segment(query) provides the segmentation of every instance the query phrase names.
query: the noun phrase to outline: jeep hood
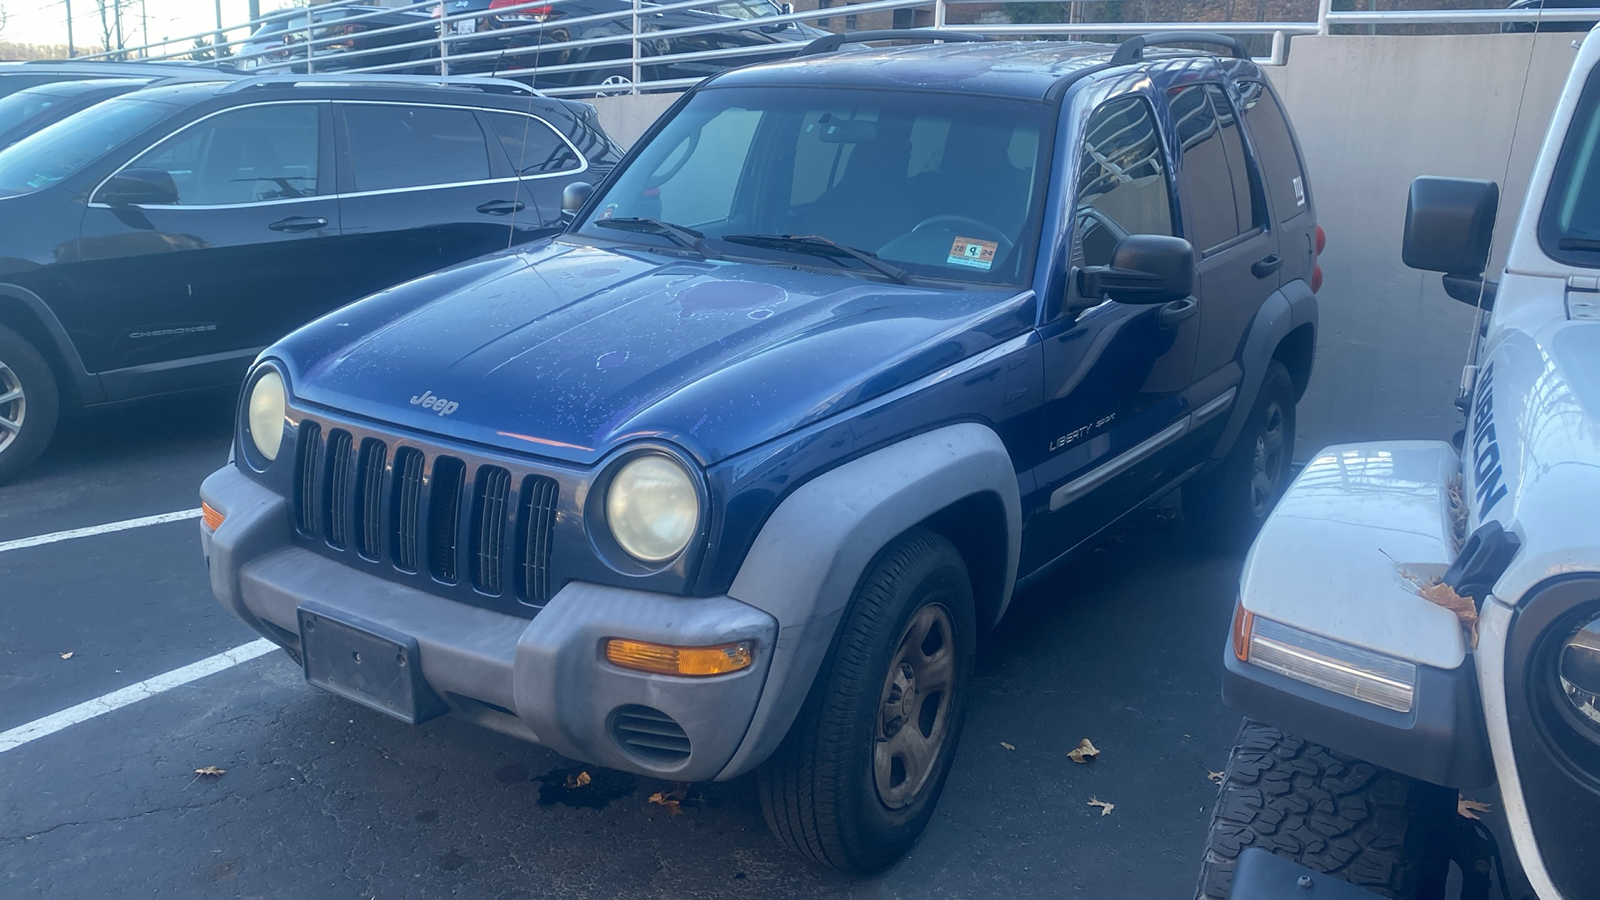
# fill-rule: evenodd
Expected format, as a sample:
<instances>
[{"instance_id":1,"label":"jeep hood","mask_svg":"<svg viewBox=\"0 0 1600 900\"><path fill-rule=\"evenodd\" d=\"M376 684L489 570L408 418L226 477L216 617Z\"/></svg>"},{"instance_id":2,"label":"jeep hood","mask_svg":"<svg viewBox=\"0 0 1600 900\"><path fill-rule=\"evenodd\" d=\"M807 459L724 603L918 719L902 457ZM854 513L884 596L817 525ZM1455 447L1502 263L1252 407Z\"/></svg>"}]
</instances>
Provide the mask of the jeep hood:
<instances>
[{"instance_id":1,"label":"jeep hood","mask_svg":"<svg viewBox=\"0 0 1600 900\"><path fill-rule=\"evenodd\" d=\"M373 420L499 448L588 464L623 442L644 438L671 441L710 464L922 377L1023 332L1034 320L1032 297L1012 291L959 291L895 285L826 271L833 263L818 259L816 268L685 259L650 253L585 246L559 240L505 252L398 286L326 316L293 334L267 353L285 363L296 400Z\"/></svg>"}]
</instances>

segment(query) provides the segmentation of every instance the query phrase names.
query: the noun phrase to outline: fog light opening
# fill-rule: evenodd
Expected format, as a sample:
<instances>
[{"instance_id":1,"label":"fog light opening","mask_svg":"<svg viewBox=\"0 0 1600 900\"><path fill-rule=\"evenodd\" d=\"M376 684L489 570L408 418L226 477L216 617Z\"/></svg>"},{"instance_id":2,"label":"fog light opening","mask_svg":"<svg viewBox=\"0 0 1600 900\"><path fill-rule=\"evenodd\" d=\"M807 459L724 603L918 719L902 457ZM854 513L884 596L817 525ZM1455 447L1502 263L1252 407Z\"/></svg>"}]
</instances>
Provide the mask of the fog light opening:
<instances>
[{"instance_id":1,"label":"fog light opening","mask_svg":"<svg viewBox=\"0 0 1600 900\"><path fill-rule=\"evenodd\" d=\"M681 647L621 638L609 638L603 643L606 660L620 667L659 674L695 677L715 676L737 672L750 666L753 661L753 642L747 641L709 647Z\"/></svg>"}]
</instances>

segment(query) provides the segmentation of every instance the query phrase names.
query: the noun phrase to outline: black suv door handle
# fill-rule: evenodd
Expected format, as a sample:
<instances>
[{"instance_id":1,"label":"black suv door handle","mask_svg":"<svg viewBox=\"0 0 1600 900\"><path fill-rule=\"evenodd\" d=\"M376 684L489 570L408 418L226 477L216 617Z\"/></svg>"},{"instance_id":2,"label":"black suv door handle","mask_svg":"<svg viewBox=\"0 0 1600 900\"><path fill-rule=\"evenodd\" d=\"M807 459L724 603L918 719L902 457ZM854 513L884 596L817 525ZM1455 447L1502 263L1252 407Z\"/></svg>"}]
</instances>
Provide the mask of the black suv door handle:
<instances>
[{"instance_id":1,"label":"black suv door handle","mask_svg":"<svg viewBox=\"0 0 1600 900\"><path fill-rule=\"evenodd\" d=\"M317 217L290 217L270 224L269 229L282 232L298 233L320 229L325 227L329 224L327 218Z\"/></svg>"},{"instance_id":2,"label":"black suv door handle","mask_svg":"<svg viewBox=\"0 0 1600 900\"><path fill-rule=\"evenodd\" d=\"M1272 254L1254 263L1251 268L1252 274L1258 278L1265 278L1275 273L1282 267L1283 259L1277 254Z\"/></svg>"},{"instance_id":3,"label":"black suv door handle","mask_svg":"<svg viewBox=\"0 0 1600 900\"><path fill-rule=\"evenodd\" d=\"M521 201L495 200L480 205L475 209L481 213L493 215L505 215L523 211L527 205Z\"/></svg>"},{"instance_id":4,"label":"black suv door handle","mask_svg":"<svg viewBox=\"0 0 1600 900\"><path fill-rule=\"evenodd\" d=\"M1178 324L1194 315L1198 310L1198 303L1195 298L1190 297L1171 302L1162 306L1158 314L1159 325L1163 329L1175 328Z\"/></svg>"}]
</instances>

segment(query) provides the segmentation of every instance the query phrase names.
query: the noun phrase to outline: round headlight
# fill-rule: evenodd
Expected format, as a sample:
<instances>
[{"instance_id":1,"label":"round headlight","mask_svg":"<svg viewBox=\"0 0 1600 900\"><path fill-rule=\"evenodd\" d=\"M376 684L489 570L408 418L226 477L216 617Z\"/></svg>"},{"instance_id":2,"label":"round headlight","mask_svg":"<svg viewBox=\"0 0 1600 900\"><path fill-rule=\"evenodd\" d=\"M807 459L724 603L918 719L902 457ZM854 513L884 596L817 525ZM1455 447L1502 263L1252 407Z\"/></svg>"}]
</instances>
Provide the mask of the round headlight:
<instances>
[{"instance_id":1,"label":"round headlight","mask_svg":"<svg viewBox=\"0 0 1600 900\"><path fill-rule=\"evenodd\" d=\"M283 380L277 372L270 370L257 379L251 389L247 407L247 423L254 446L264 459L270 462L276 458L282 442L286 409L286 398Z\"/></svg>"},{"instance_id":2,"label":"round headlight","mask_svg":"<svg viewBox=\"0 0 1600 900\"><path fill-rule=\"evenodd\" d=\"M1580 718L1596 730L1600 732L1600 618L1595 618L1576 630L1563 644L1557 663L1557 670L1563 693Z\"/></svg>"},{"instance_id":3,"label":"round headlight","mask_svg":"<svg viewBox=\"0 0 1600 900\"><path fill-rule=\"evenodd\" d=\"M606 517L613 537L623 550L643 562L658 563L674 558L685 549L696 532L700 508L694 482L682 465L665 456L645 455L626 463L611 481L606 496Z\"/></svg>"}]
</instances>

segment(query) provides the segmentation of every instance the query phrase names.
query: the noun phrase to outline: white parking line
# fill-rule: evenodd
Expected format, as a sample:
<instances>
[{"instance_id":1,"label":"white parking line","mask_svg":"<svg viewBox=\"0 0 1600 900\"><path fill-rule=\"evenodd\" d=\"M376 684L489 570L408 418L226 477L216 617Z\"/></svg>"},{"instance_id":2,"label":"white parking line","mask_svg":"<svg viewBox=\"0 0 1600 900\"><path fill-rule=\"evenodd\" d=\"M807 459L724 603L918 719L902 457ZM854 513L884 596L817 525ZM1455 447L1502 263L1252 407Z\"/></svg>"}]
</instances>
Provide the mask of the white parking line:
<instances>
[{"instance_id":1,"label":"white parking line","mask_svg":"<svg viewBox=\"0 0 1600 900\"><path fill-rule=\"evenodd\" d=\"M270 640L259 639L197 662L137 683L34 721L0 733L0 754L69 727L257 658L277 648Z\"/></svg>"},{"instance_id":2,"label":"white parking line","mask_svg":"<svg viewBox=\"0 0 1600 900\"><path fill-rule=\"evenodd\" d=\"M80 538L196 518L203 514L200 508L155 515L41 535L0 542L0 553Z\"/></svg>"}]
</instances>

